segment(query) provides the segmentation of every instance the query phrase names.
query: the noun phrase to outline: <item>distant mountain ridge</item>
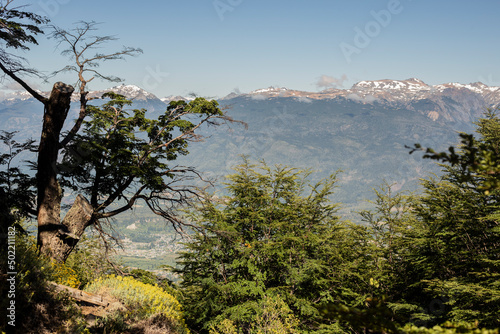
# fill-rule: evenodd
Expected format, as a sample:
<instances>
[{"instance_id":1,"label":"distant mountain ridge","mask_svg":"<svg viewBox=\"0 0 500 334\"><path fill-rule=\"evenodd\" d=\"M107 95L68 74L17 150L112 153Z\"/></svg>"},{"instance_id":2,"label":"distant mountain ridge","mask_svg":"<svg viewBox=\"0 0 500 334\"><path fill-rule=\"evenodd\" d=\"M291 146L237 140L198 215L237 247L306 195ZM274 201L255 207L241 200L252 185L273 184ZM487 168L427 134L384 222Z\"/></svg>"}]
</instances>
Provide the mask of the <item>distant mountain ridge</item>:
<instances>
[{"instance_id":1,"label":"distant mountain ridge","mask_svg":"<svg viewBox=\"0 0 500 334\"><path fill-rule=\"evenodd\" d=\"M223 101L230 100L237 97L258 100L263 100L277 98L293 98L300 102L310 102L316 100L326 100L340 102L344 100L348 100L363 104L370 104L395 108L401 108L421 112L433 120L443 119L450 121L472 122L487 108L495 108L500 106L500 87L492 87L479 82L467 84L455 83L448 83L436 85L429 85L416 78L412 78L405 80L387 80L361 81L355 84L349 89L338 89L332 88L317 92L309 92L290 89L283 87L270 87L256 90L243 94L237 94L233 93L221 99Z\"/></svg>"},{"instance_id":2,"label":"distant mountain ridge","mask_svg":"<svg viewBox=\"0 0 500 334\"><path fill-rule=\"evenodd\" d=\"M391 80L387 79L370 81L360 81L348 89L329 88L318 92L313 92L290 89L285 87L270 87L257 89L247 93L231 93L219 99L223 101L238 97L250 97L261 96L266 98L283 97L294 97L298 99L302 97L318 100L325 99L333 99L341 97L367 103L380 102L391 102L398 101L406 102L425 99L442 94L450 94L454 92L467 92L481 96L488 105L495 106L499 104L500 98L500 87L491 86L478 82L466 84L456 83L447 83L435 85L428 85L416 77L404 80ZM98 98L106 92L113 91L134 100L159 100L165 102L169 102L173 100L191 100L195 97L175 95L159 98L153 94L135 85L123 84L102 90L89 91L88 97ZM3 101L25 100L31 98L30 94L25 91L17 91L8 95ZM79 100L79 93L75 92L73 98L75 102ZM47 97L51 92L37 91Z\"/></svg>"},{"instance_id":3,"label":"distant mountain ridge","mask_svg":"<svg viewBox=\"0 0 500 334\"><path fill-rule=\"evenodd\" d=\"M340 97L355 99L353 93L360 99L364 99L372 96L366 102L384 101L388 102L397 101L407 101L422 99L441 94L447 91L467 91L480 95L490 104L497 103L500 99L500 87L491 87L479 82L467 84L455 83L448 83L436 85L429 85L418 79L414 78L404 80L389 80L361 81L355 84L349 89L342 89L332 88L317 92L311 92L295 90L282 87L271 87L254 90L247 94L231 94L221 99L234 98L235 96L251 96L262 95L268 98L277 97L306 97L312 99L334 99Z\"/></svg>"},{"instance_id":4,"label":"distant mountain ridge","mask_svg":"<svg viewBox=\"0 0 500 334\"><path fill-rule=\"evenodd\" d=\"M344 171L339 177L338 199L350 208L359 208L359 203L373 194L371 189L381 184L383 180L395 184L394 190L416 190L419 179L431 172L439 173L439 168L427 160L423 160L419 154L409 155L406 147L418 143L441 150L458 143L457 131L474 132L473 124L486 109L500 106L500 87L490 87L481 83L464 84L454 83L428 85L418 79L405 80L390 80L360 81L348 89L329 89L319 92L307 92L281 87L268 87L245 93L234 92L218 100L222 107L228 107L229 116L248 123L248 130L238 126L200 129L209 139L204 143L194 143L189 147L190 154L179 158L176 163L193 166L210 177L221 177L232 172L231 168L241 162L241 155L247 155L254 160L264 159L270 165L281 164L318 171L317 177L324 177L340 168ZM22 91L0 102L0 122L2 130L20 131L18 140L31 137L35 139L39 138L43 114L43 109L40 103ZM133 100L133 108L145 108L148 112L146 117L155 118L165 111L170 101L180 99L189 100L193 97L173 96L160 98L134 85L120 85L106 90L89 92L89 97L100 97L104 92L112 90ZM76 99L65 126L70 127L78 114L78 103ZM103 100L95 99L90 104L99 105Z\"/></svg>"}]
</instances>

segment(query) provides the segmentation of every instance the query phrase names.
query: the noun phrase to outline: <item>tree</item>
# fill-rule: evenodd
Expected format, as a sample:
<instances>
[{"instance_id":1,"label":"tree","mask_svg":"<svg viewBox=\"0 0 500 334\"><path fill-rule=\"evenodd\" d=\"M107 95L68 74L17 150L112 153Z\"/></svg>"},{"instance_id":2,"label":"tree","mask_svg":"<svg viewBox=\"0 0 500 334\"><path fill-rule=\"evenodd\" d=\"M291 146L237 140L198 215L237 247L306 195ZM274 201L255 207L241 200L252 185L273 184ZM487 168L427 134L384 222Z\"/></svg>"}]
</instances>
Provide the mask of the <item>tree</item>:
<instances>
[{"instance_id":1,"label":"tree","mask_svg":"<svg viewBox=\"0 0 500 334\"><path fill-rule=\"evenodd\" d=\"M0 171L0 232L7 236L8 226L15 226L22 231L22 227L16 223L33 211L30 203L34 203L35 195L33 188L33 179L19 168L16 160L21 153L25 151L34 151L36 148L33 140L28 140L23 143L19 143L12 139L16 132L8 132L0 131L0 139L7 152L0 155L0 166L5 166L5 170Z\"/></svg>"},{"instance_id":2,"label":"tree","mask_svg":"<svg viewBox=\"0 0 500 334\"><path fill-rule=\"evenodd\" d=\"M500 290L498 286L500 260L499 203L498 191L492 191L489 195L485 195L483 190L477 186L479 182L473 179L470 183L460 182L461 174L451 168L442 180L428 180L424 182L425 192L416 208L417 218L422 222L421 229L414 233L411 240L414 245L410 250L409 255L414 272L421 273L414 278L420 278L419 288L426 292L421 295L427 295L427 301L438 298L444 301L445 306L434 315L438 320L465 321L470 322L479 321L481 326L493 328L499 327L498 314L500 307Z\"/></svg>"},{"instance_id":3,"label":"tree","mask_svg":"<svg viewBox=\"0 0 500 334\"><path fill-rule=\"evenodd\" d=\"M430 178L422 181L423 194L410 201L410 218L398 217L397 224L405 227L396 237L396 249L399 271L392 271L394 284L390 293L392 306L396 313L408 316L415 324L430 326L450 321L456 324L477 322L482 327L499 328L498 315L500 311L500 290L498 284L500 264L500 190L498 186L498 151L500 140L500 120L494 112L488 112L484 118L477 122L479 138L462 133L463 144L459 149L450 148L448 153L437 153L427 148L425 156L443 162L443 175L438 178ZM384 208L394 202L394 197L384 197L378 208Z\"/></svg>"},{"instance_id":4,"label":"tree","mask_svg":"<svg viewBox=\"0 0 500 334\"><path fill-rule=\"evenodd\" d=\"M131 102L119 96L109 95L112 101L106 104L102 110L89 104L87 84L97 77L109 81L121 81L116 77L103 74L96 69L103 61L121 59L126 56L138 55L142 50L125 46L122 50L106 54L98 53L90 57L89 53L115 38L90 35L96 28L96 22L80 22L74 30L65 30L52 26L52 37L67 48L61 53L70 57L73 64L55 72L70 71L77 73L77 88L80 105L80 114L72 128L61 139L61 132L69 110L74 87L60 82L55 84L49 97L44 96L33 89L22 79L17 68L8 67L13 64L0 59L0 67L6 75L18 83L44 106L44 119L38 151L36 182L37 196L31 212L36 214L38 225L38 245L41 252L59 261L64 261L78 241L87 226L99 226L99 219L111 217L132 207L137 199L146 200L152 211L174 221L173 211L160 206L159 199L166 199L164 184L168 183L167 179L175 179L177 175L185 175L195 170L187 168L171 168L168 163L180 153L185 155L188 142L200 139L193 133L203 123L215 123L213 119L229 120L218 107L216 102L198 98L189 104L174 101L164 115L156 122L145 118L145 111L138 112L129 120L123 107ZM61 203L63 188L71 178L74 186L82 180L68 171L62 176L57 160L62 149L65 153L65 161L80 159L80 151L70 149L85 147L89 150L89 159L84 162L88 168L93 164L93 191L89 187L81 190L90 196L90 202L82 195L78 195L72 207L61 221ZM28 32L38 33L39 17L5 10L0 13L4 20L14 17L21 19L27 17L35 21L35 28L19 24L21 31L17 40L18 44L11 42L10 36L5 39L7 47L21 47L26 42L36 41ZM97 163L106 163L114 167L125 163L129 169L118 169L119 173L114 179L99 173L117 170L100 168ZM118 154L112 156L116 161L109 160L109 156L98 156L97 148L109 153L120 144L129 145L134 147L122 147ZM151 146L133 137L133 131L137 128L149 136ZM123 208L102 213L110 204L125 198L127 204ZM86 117L90 116L96 118L86 129L86 136L77 136ZM107 135L117 139L110 147L104 140ZM112 112L119 121L115 123L104 114ZM201 116L196 124L187 119L190 115ZM170 205L181 204L187 201L171 198ZM125 197L133 186L138 186L130 199ZM107 132L103 126L114 125L112 132ZM132 162L125 161L126 157L132 159L135 153L137 159ZM125 154L128 149L135 150L133 154ZM108 195L104 203L98 200ZM142 192L147 189L152 191L146 195ZM155 172L144 171L151 167ZM79 145L76 140L84 140ZM113 179L117 184L110 184ZM120 181L119 176L126 178ZM163 167L165 172L159 172Z\"/></svg>"},{"instance_id":5,"label":"tree","mask_svg":"<svg viewBox=\"0 0 500 334\"><path fill-rule=\"evenodd\" d=\"M32 69L26 68L23 64L24 59L11 53L7 52L6 48L29 50L28 44L37 44L36 35L44 33L39 26L48 22L48 19L30 12L23 11L21 7L9 8L10 4L15 0L2 0L0 3L0 40L3 44L0 50L0 67L4 72L7 70L14 73L25 72L33 74L37 72Z\"/></svg>"},{"instance_id":6,"label":"tree","mask_svg":"<svg viewBox=\"0 0 500 334\"><path fill-rule=\"evenodd\" d=\"M371 253L374 259L375 273L375 278L379 287L379 291L392 301L400 298L401 292L408 289L408 272L405 266L405 251L404 236L408 235L408 231L413 229L418 226L418 222L415 218L414 213L414 207L415 197L413 194L397 193L393 192L391 185L385 182L380 188L374 190L375 194L375 201L370 202L375 205L375 209L361 211L360 214L362 221L368 224L373 239Z\"/></svg>"},{"instance_id":7,"label":"tree","mask_svg":"<svg viewBox=\"0 0 500 334\"><path fill-rule=\"evenodd\" d=\"M186 223L177 217L177 209L188 204L198 196L197 188L189 183L201 177L194 168L181 166L173 164L179 155L186 155L189 142L202 139L194 132L203 125L218 125L220 121L231 120L219 109L217 101L208 101L202 98L197 98L190 102L180 101L170 103L164 114L155 119L146 118L146 109L126 110L133 103L121 95L110 92L103 95L107 102L100 107L88 106L89 120L83 122L82 131L75 135L64 150L62 162L58 167L62 184L86 196L90 200L85 204L91 208L92 212L89 220L75 220L73 224L67 223L71 234L79 238L87 226L92 225L102 232L105 232L100 223L132 208L137 201L143 200L151 211L165 218L179 232Z\"/></svg>"},{"instance_id":8,"label":"tree","mask_svg":"<svg viewBox=\"0 0 500 334\"><path fill-rule=\"evenodd\" d=\"M497 135L500 130L500 125L498 121L497 109L488 109L484 117L474 124L478 125L477 133L483 138L476 140L473 134L460 133L461 140L461 144L458 149L453 146L449 147L448 152L442 152L438 153L432 148L424 148L419 144L415 144L410 153L411 154L417 151L425 151L423 157L450 164L452 166L457 166L461 168L460 180L466 182L474 180L481 180L480 188L487 193L491 190L500 189L500 140Z\"/></svg>"},{"instance_id":9,"label":"tree","mask_svg":"<svg viewBox=\"0 0 500 334\"><path fill-rule=\"evenodd\" d=\"M192 219L201 227L186 244L186 251L180 254L179 267L176 271L182 275L182 285L185 290L185 305L194 328L207 332L211 326L219 328L228 322L246 333L253 333L251 325L257 323L265 300L270 298L278 303L284 302L286 306L300 322L298 329L310 331L339 331L342 325L336 320L324 317L320 310L322 306L331 303L360 307L364 308L371 291L368 246L368 232L366 228L341 222L336 215L336 206L327 199L334 189L336 174L317 184L310 184L307 179L308 172L285 167L270 168L264 164L254 166L245 160L228 179L227 197L208 196L199 209L193 213Z\"/></svg>"}]
</instances>

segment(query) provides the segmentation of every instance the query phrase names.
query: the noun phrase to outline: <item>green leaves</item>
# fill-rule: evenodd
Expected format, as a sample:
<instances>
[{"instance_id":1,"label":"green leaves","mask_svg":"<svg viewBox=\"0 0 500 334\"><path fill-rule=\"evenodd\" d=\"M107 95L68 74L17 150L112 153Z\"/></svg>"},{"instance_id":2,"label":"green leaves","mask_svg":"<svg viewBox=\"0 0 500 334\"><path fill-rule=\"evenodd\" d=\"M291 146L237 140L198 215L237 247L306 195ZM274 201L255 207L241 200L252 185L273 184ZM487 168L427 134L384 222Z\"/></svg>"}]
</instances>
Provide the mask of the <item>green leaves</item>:
<instances>
[{"instance_id":1,"label":"green leaves","mask_svg":"<svg viewBox=\"0 0 500 334\"><path fill-rule=\"evenodd\" d=\"M38 44L35 38L36 34L42 34L43 32L39 27L39 26L48 22L48 19L36 14L13 9L8 9L4 6L0 8L0 39L5 41L7 47L11 47L17 49L30 49L26 44L32 43L33 44Z\"/></svg>"},{"instance_id":2,"label":"green leaves","mask_svg":"<svg viewBox=\"0 0 500 334\"><path fill-rule=\"evenodd\" d=\"M500 324L498 317L500 310L500 287L497 282L499 277L500 231L499 227L500 191L499 186L500 120L494 111L488 111L486 117L477 122L479 139L470 134L461 134L462 144L459 149L451 147L448 152L437 153L427 148L424 157L441 161L444 173L441 178L430 178L422 181L423 193L406 201L403 196L377 193L377 214L364 212L362 216L372 225L382 261L394 264L381 266L383 276L391 278L388 288L392 308L397 314L406 316L415 324L429 327L451 321L455 324L476 322L476 327L498 328ZM416 149L421 149L420 145L415 145ZM400 207L407 208L401 212Z\"/></svg>"},{"instance_id":3,"label":"green leaves","mask_svg":"<svg viewBox=\"0 0 500 334\"><path fill-rule=\"evenodd\" d=\"M310 172L282 166L270 167L264 163L253 165L245 157L243 163L235 168L236 173L228 176L226 196L220 198L213 195L207 195L207 200L190 216L205 231L196 233L186 245L186 251L180 255L178 273L182 274L184 288L188 291L185 302L195 329L215 328L227 318L245 333L251 333L252 324L258 322L260 312L254 308L270 298L281 298L296 319L301 323L297 330L314 331L319 325L332 322L322 317L317 307L323 303L334 302L357 306L366 298L365 292L368 285L360 275L352 270L367 267L366 242L362 240L368 237L366 228L340 222L336 214L336 206L329 201L336 179L336 173L329 178L316 184L310 184L307 178Z\"/></svg>"},{"instance_id":4,"label":"green leaves","mask_svg":"<svg viewBox=\"0 0 500 334\"><path fill-rule=\"evenodd\" d=\"M500 140L498 136L500 132L500 119L498 118L497 111L488 109L484 118L475 124L479 127L477 132L483 137L477 141L472 134L460 133L461 143L458 152L454 147L450 147L449 152L444 152L436 153L433 149L429 148L423 149L420 144L416 144L410 153L424 150L425 152L423 157L436 160L460 168L459 181L464 182L469 182L476 180L480 182L479 189L482 189L487 195L493 190L500 188Z\"/></svg>"},{"instance_id":5,"label":"green leaves","mask_svg":"<svg viewBox=\"0 0 500 334\"><path fill-rule=\"evenodd\" d=\"M33 140L28 140L24 143L20 143L14 140L15 132L0 131L0 140L4 150L6 153L0 154L0 220L2 227L14 222L12 213L19 215L18 219L24 218L34 214L36 206L35 199L35 189L34 187L36 182L33 176L23 172L19 166L19 157L36 150L36 146Z\"/></svg>"},{"instance_id":6,"label":"green leaves","mask_svg":"<svg viewBox=\"0 0 500 334\"><path fill-rule=\"evenodd\" d=\"M91 199L91 203L102 218L112 216L132 207L136 200L143 198L155 212L164 216L176 223L174 209L177 205L186 204L196 191L190 186L177 185L180 181L192 178L195 174L193 168L170 165L180 155L188 154L188 146L191 141L201 139L194 131L205 123L216 124L215 119L226 119L216 102L199 98L189 103L182 101L173 101L158 119L150 119L146 117L147 111L143 109L128 110L133 102L122 95L107 91L102 97L107 101L101 106L87 106L87 114L91 117L83 123L82 132L75 137L69 146L65 148L61 169L65 185L69 185L75 189L82 189ZM117 210L107 211L108 206L121 199L125 199L125 205ZM162 206L169 201L170 205Z\"/></svg>"}]
</instances>

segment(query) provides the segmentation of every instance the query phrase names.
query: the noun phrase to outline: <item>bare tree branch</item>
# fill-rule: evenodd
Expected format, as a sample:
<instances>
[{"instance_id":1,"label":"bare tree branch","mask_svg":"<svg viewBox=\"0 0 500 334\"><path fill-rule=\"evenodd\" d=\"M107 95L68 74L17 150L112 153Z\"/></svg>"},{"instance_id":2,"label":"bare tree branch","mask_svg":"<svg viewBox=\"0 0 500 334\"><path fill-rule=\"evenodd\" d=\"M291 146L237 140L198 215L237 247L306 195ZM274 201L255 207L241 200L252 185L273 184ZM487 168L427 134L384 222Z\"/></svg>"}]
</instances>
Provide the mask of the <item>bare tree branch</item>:
<instances>
[{"instance_id":1,"label":"bare tree branch","mask_svg":"<svg viewBox=\"0 0 500 334\"><path fill-rule=\"evenodd\" d=\"M5 73L11 78L18 83L29 93L36 99L44 104L48 103L48 98L45 97L40 94L32 88L12 71L6 68L2 62L0 60L0 69Z\"/></svg>"},{"instance_id":2,"label":"bare tree branch","mask_svg":"<svg viewBox=\"0 0 500 334\"><path fill-rule=\"evenodd\" d=\"M87 103L89 100L87 97L86 85L96 77L106 81L115 82L119 82L123 80L115 76L105 75L91 68L99 67L100 62L108 60L124 59L125 56L135 56L143 52L140 48L125 47L120 51L114 52L107 54L97 54L91 57L86 57L85 54L90 50L98 48L103 44L118 38L111 36L89 36L90 32L96 30L97 23L93 21L89 22L80 21L75 28L69 31L53 26L51 27L53 31L50 37L58 40L58 45L64 44L67 48L62 50L61 54L69 57L76 65L67 66L62 69L52 73L53 76L59 73L69 71L77 73L78 80L75 86L79 88L80 100L80 109L79 116L72 128L61 142L60 146L65 147L78 132L87 114ZM85 73L91 73L92 77L86 78Z\"/></svg>"}]
</instances>

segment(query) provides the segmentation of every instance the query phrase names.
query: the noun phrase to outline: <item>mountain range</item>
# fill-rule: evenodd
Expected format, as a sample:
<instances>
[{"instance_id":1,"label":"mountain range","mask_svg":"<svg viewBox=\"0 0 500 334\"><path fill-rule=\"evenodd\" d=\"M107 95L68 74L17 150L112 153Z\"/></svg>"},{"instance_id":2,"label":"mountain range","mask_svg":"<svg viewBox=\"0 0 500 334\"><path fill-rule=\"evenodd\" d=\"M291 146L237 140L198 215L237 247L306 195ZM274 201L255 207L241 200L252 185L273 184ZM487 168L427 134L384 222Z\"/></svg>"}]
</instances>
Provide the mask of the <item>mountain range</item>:
<instances>
[{"instance_id":1,"label":"mountain range","mask_svg":"<svg viewBox=\"0 0 500 334\"><path fill-rule=\"evenodd\" d=\"M338 188L333 200L344 203L343 213L349 216L352 211L366 206L365 200L373 197L372 188L378 187L384 180L394 185L394 190L414 190L418 188L419 179L431 173L439 173L439 167L417 154L409 155L407 147L416 143L442 150L458 142L457 132L474 132L474 123L486 109L500 106L500 87L491 87L478 82L469 84L452 83L429 85L418 79L413 78L405 80L382 80L358 82L349 89L328 89L318 92L308 92L279 87L269 87L246 93L232 93L218 100L232 118L248 123L248 129L236 124L214 128L202 129L207 138L206 142L192 143L189 155L180 159L179 163L193 165L208 176L219 178L230 173L233 166L241 162L241 154L247 155L254 160L264 159L268 164L283 164L318 171L311 176L316 180L340 169ZM40 104L24 92L12 94L0 102L0 114L1 130L20 131L18 140L27 137L39 138L43 112ZM89 92L89 96L98 97L106 91L112 90L133 100L133 108L146 108L151 117L156 117L165 110L170 101L180 99L189 100L193 97L172 96L160 98L136 86L130 85L121 85L102 91ZM76 118L78 106L75 95L75 104L70 113L68 119ZM100 103L98 98L90 103ZM72 126L68 120L67 127Z\"/></svg>"}]
</instances>

